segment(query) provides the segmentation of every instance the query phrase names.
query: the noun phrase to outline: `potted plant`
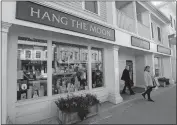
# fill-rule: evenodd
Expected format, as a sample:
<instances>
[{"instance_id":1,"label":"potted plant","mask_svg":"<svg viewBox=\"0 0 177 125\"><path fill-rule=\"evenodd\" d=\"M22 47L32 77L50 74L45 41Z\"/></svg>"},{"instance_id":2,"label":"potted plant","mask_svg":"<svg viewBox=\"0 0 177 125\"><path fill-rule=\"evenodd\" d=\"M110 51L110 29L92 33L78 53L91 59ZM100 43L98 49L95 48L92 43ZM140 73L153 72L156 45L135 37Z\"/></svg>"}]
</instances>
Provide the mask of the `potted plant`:
<instances>
[{"instance_id":1,"label":"potted plant","mask_svg":"<svg viewBox=\"0 0 177 125\"><path fill-rule=\"evenodd\" d=\"M97 114L98 112L98 104L100 104L100 103L96 96L91 94L86 94L85 96L81 95L82 96L73 96L75 95L69 96L68 94L67 98L61 98L56 101L55 102L58 108L59 118L63 124L70 124L75 123L79 121L84 120L84 118L86 118Z\"/></svg>"},{"instance_id":2,"label":"potted plant","mask_svg":"<svg viewBox=\"0 0 177 125\"><path fill-rule=\"evenodd\" d=\"M165 78L166 77L162 77L158 79L159 83L162 84L163 84L163 86L171 84L169 83L169 79Z\"/></svg>"}]
</instances>

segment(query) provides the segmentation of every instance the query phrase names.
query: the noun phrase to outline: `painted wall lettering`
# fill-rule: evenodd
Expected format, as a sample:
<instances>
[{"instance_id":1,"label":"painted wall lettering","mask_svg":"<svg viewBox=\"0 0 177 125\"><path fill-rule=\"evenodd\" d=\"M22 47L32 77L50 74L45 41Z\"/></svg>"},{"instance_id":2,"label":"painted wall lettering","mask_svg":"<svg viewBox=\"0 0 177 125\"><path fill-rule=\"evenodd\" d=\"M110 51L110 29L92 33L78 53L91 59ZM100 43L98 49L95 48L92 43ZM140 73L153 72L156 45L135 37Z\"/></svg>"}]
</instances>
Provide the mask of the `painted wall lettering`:
<instances>
[{"instance_id":1,"label":"painted wall lettering","mask_svg":"<svg viewBox=\"0 0 177 125\"><path fill-rule=\"evenodd\" d=\"M68 14L63 12L46 7L32 2L26 1L17 1L16 12L16 19L32 22L36 23L50 26L63 29L81 33L97 37L103 38L108 40L115 41L115 30L101 25L84 19Z\"/></svg>"}]
</instances>

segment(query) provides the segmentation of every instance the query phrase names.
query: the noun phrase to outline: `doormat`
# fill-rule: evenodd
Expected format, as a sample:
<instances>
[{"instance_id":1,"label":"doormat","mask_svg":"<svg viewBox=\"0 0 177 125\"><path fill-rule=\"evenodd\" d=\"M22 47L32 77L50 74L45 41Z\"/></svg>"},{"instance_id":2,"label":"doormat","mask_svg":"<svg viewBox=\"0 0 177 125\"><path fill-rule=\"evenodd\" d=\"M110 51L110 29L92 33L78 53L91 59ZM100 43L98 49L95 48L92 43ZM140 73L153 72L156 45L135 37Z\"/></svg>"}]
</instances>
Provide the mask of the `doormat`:
<instances>
[{"instance_id":1,"label":"doormat","mask_svg":"<svg viewBox=\"0 0 177 125\"><path fill-rule=\"evenodd\" d=\"M141 93L145 91L145 88L138 87L135 87L131 89L136 93Z\"/></svg>"}]
</instances>

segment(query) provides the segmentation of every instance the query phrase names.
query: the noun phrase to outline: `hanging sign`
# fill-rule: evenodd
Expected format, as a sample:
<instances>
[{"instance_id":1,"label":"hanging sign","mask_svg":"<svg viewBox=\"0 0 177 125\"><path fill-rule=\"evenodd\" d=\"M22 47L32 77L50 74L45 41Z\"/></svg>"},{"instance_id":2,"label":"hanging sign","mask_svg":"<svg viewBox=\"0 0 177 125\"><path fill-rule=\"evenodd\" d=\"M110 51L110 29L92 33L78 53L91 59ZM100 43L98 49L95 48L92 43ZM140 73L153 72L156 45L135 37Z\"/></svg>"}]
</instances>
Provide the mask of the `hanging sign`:
<instances>
[{"instance_id":1,"label":"hanging sign","mask_svg":"<svg viewBox=\"0 0 177 125\"><path fill-rule=\"evenodd\" d=\"M138 38L133 36L131 36L131 45L137 47L145 49L150 50L150 43L149 42Z\"/></svg>"},{"instance_id":2,"label":"hanging sign","mask_svg":"<svg viewBox=\"0 0 177 125\"><path fill-rule=\"evenodd\" d=\"M163 53L166 54L171 55L171 50L168 48L166 48L162 46L157 45L157 52Z\"/></svg>"}]
</instances>

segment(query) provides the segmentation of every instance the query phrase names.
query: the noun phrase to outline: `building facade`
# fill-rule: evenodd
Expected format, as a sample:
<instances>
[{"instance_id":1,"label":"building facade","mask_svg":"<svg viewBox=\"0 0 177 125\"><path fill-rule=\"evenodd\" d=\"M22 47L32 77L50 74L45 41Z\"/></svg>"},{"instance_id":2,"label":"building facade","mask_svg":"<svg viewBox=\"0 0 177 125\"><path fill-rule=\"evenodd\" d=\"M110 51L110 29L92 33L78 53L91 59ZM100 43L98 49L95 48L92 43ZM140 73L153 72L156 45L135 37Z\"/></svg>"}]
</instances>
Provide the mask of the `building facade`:
<instances>
[{"instance_id":1,"label":"building facade","mask_svg":"<svg viewBox=\"0 0 177 125\"><path fill-rule=\"evenodd\" d=\"M168 35L169 33L169 41L170 47L172 50L172 55L171 59L172 67L172 76L175 83L176 81L176 2L164 2L164 3L157 6L158 9L169 19L170 19L170 24L168 32L169 31Z\"/></svg>"},{"instance_id":2,"label":"building facade","mask_svg":"<svg viewBox=\"0 0 177 125\"><path fill-rule=\"evenodd\" d=\"M116 1L108 2L95 1L87 2L32 2L22 1L20 2L2 2L2 26L1 30L2 36L2 54L1 72L2 86L2 115L3 113L2 122L6 123L7 116L14 123L18 124L23 123L30 123L51 117L57 116L57 108L54 101L62 97L67 97L68 93L77 94L93 93L97 95L101 102L109 101L115 104L122 102L123 100L119 93L124 83L119 79L126 64L129 65L131 70L131 77L135 84L135 86L144 87L143 72L146 65L151 66L151 71L154 75L163 76L173 80L172 74L171 60L172 53L169 44L167 29L170 24L170 20L154 7L151 3L145 2L135 2L137 1L125 2Z\"/></svg>"}]
</instances>

